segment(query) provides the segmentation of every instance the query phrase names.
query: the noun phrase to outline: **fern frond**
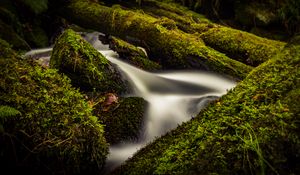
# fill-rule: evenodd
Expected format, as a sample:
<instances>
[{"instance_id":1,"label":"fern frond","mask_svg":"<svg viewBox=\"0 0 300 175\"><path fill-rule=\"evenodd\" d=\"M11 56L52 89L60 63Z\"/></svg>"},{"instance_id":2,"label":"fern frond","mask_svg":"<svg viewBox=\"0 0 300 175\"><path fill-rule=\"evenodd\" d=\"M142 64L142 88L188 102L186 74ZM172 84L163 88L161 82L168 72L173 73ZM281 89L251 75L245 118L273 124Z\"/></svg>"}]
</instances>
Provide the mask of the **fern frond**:
<instances>
[{"instance_id":1,"label":"fern frond","mask_svg":"<svg viewBox=\"0 0 300 175\"><path fill-rule=\"evenodd\" d=\"M7 117L14 116L21 114L21 112L14 108L9 106L5 106L1 105L0 108L0 119L6 119Z\"/></svg>"}]
</instances>

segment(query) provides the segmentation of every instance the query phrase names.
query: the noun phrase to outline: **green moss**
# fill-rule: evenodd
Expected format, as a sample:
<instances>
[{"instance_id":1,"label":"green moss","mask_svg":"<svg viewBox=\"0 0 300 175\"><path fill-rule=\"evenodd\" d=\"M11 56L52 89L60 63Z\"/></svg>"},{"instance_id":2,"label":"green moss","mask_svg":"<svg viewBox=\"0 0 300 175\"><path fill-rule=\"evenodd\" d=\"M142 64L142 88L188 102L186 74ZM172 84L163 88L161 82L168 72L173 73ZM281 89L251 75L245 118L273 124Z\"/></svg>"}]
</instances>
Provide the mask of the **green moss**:
<instances>
[{"instance_id":1,"label":"green moss","mask_svg":"<svg viewBox=\"0 0 300 175\"><path fill-rule=\"evenodd\" d=\"M193 35L184 33L178 30L174 30L170 31L162 27L157 28L162 34L156 36L156 46L155 51L152 55L159 58L160 55L163 59L158 60L162 65L169 68L178 68L176 69L185 68L195 68L218 72L229 75L233 77L241 79L245 77L247 73L251 71L252 67L246 65L236 61L229 58L225 55L221 53L206 46L201 39L193 37ZM170 40L166 40L167 37ZM163 47L157 47L159 46L165 46Z\"/></svg>"},{"instance_id":2,"label":"green moss","mask_svg":"<svg viewBox=\"0 0 300 175\"><path fill-rule=\"evenodd\" d=\"M72 174L88 172L97 172L103 165L108 151L108 147L104 135L103 125L100 124L96 117L92 115L92 110L77 89L75 89L71 86L69 78L60 74L54 69L44 69L31 61L20 58L9 46L5 41L0 40L0 63L1 67L0 76L0 104L12 107L19 111L22 114L13 118L13 120L6 120L3 124L5 133L0 135L0 157L2 170L9 170L12 174L21 172L54 174L59 173Z\"/></svg>"},{"instance_id":3,"label":"green moss","mask_svg":"<svg viewBox=\"0 0 300 175\"><path fill-rule=\"evenodd\" d=\"M147 104L145 100L141 98L135 97L128 97L126 98L121 98L118 103L113 105L110 109L106 111L101 107L102 103L100 103L94 107L95 109L96 116L98 116L105 126L105 137L109 143L114 144L126 141L136 141L140 135L140 132L142 128L145 110Z\"/></svg>"},{"instance_id":4,"label":"green moss","mask_svg":"<svg viewBox=\"0 0 300 175\"><path fill-rule=\"evenodd\" d=\"M217 26L210 29L202 34L201 33L201 37L206 44L226 54L230 57L249 65L256 66L271 58L284 47L285 43L277 41L267 39L256 36L256 35L241 31L226 27Z\"/></svg>"},{"instance_id":5,"label":"green moss","mask_svg":"<svg viewBox=\"0 0 300 175\"><path fill-rule=\"evenodd\" d=\"M152 16L160 18L161 17L165 17L171 19L175 21L178 28L185 32L190 33L200 32L199 28L195 27L195 25L203 23L211 23L209 20L202 15L198 13L196 13L178 4L174 3L169 3L155 1L151 0L147 0L141 7L144 11Z\"/></svg>"},{"instance_id":6,"label":"green moss","mask_svg":"<svg viewBox=\"0 0 300 175\"><path fill-rule=\"evenodd\" d=\"M120 37L125 40L129 37L136 38L140 41L140 45L149 48L149 54L151 59L160 58L159 60L154 60L161 64L164 67L175 69L191 68L198 69L205 69L227 74L237 78L244 78L246 75L252 68L229 58L225 55L205 46L202 40L193 35L182 32L172 25L170 26L172 20L167 19L168 23L165 19L157 19L147 15L119 8L111 8L82 1L74 1L63 9L63 15L70 20L80 25L92 28L98 31Z\"/></svg>"},{"instance_id":7,"label":"green moss","mask_svg":"<svg viewBox=\"0 0 300 175\"><path fill-rule=\"evenodd\" d=\"M193 33L197 36L203 39L206 45L211 47L225 54L231 58L252 66L256 66L262 63L267 60L273 56L284 47L285 43L260 37L249 33L216 24L211 22L203 16L198 15L197 17L194 13L187 9L182 7L167 3L148 0L147 1L146 5L142 7L146 13L149 13L154 16L159 17L163 16L168 18L174 20L179 29L188 33Z\"/></svg>"},{"instance_id":8,"label":"green moss","mask_svg":"<svg viewBox=\"0 0 300 175\"><path fill-rule=\"evenodd\" d=\"M200 112L196 118L182 125L150 144L140 151L112 174L299 174L300 170L299 159L300 150L299 119L299 95L300 83L299 79L300 73L299 69L300 61L300 42L295 45L290 45L277 55L259 66L255 69L240 83L226 95L216 101Z\"/></svg>"},{"instance_id":9,"label":"green moss","mask_svg":"<svg viewBox=\"0 0 300 175\"><path fill-rule=\"evenodd\" d=\"M120 73L115 69L112 66L108 60L96 50L86 41L82 38L72 30L68 29L59 37L55 43L50 61L50 67L58 69L65 74L71 78L72 84L76 86L81 88L81 90L91 91L94 90L104 92L119 92L117 93L125 92L126 88L125 83L121 79Z\"/></svg>"},{"instance_id":10,"label":"green moss","mask_svg":"<svg viewBox=\"0 0 300 175\"><path fill-rule=\"evenodd\" d=\"M145 52L140 48L137 47L118 38L114 37L112 37L109 44L111 49L112 49L118 53L121 59L122 59L130 63L131 64L136 66L142 69L150 71L157 70L161 69L161 66L157 63L150 60L149 59Z\"/></svg>"}]
</instances>

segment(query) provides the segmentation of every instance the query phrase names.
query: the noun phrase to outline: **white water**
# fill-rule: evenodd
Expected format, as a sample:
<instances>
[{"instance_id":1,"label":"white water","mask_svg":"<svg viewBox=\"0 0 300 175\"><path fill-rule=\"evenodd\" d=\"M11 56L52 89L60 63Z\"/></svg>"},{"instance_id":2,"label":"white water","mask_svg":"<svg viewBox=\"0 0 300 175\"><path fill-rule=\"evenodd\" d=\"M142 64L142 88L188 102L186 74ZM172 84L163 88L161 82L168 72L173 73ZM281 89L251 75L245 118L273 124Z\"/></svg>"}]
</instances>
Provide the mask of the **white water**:
<instances>
[{"instance_id":1,"label":"white water","mask_svg":"<svg viewBox=\"0 0 300 175\"><path fill-rule=\"evenodd\" d=\"M134 90L134 94L129 95L141 97L150 103L145 115L144 127L140 138L136 143L129 142L110 146L109 153L105 167L102 173L106 174L122 163L142 147L156 138L175 128L183 122L187 121L196 115L208 102L217 98L225 94L227 91L235 86L235 82L219 75L211 73L199 71L176 71L164 73L151 73L141 70L118 59L118 54L109 49L108 45L103 45L98 39L99 33L96 32L85 35L85 39L89 42L111 62L117 66L129 79ZM49 54L52 48L48 48L43 50L33 50L25 55L36 55L40 54L44 59L49 59L49 55L43 55L45 52Z\"/></svg>"},{"instance_id":2,"label":"white water","mask_svg":"<svg viewBox=\"0 0 300 175\"><path fill-rule=\"evenodd\" d=\"M114 145L110 147L110 151L104 173L107 173L122 163L131 156L138 150L154 139L177 127L180 123L187 121L193 117L210 101L225 94L227 91L235 86L235 82L229 80L219 75L200 71L180 71L164 73L150 73L139 69L117 59L117 54L112 51L99 51L109 60L116 65L129 77L133 87L135 90L135 95L143 98L149 102L149 107L146 113L145 124L143 134L141 135L138 143L123 143L119 145Z\"/></svg>"}]
</instances>

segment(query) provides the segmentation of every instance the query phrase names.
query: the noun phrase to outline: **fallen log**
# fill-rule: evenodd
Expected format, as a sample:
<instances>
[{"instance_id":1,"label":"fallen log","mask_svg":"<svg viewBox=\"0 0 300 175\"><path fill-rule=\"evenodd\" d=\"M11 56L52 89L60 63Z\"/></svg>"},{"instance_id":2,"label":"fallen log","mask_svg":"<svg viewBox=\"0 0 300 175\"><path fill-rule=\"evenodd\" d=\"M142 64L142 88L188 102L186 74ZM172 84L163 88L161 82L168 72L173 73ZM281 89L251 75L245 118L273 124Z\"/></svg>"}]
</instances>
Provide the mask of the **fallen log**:
<instances>
[{"instance_id":1,"label":"fallen log","mask_svg":"<svg viewBox=\"0 0 300 175\"><path fill-rule=\"evenodd\" d=\"M118 7L111 8L82 0L74 0L62 8L61 15L68 19L68 20L87 28L92 28L98 31L125 39L134 38L138 40L148 51L150 58L162 58L157 60L162 66L175 69L189 68L209 70L229 75L235 78L243 79L252 68L240 62L231 59L225 55L206 46L202 40L195 36L178 30L173 20L165 19L157 19L147 15L122 9Z\"/></svg>"},{"instance_id":2,"label":"fallen log","mask_svg":"<svg viewBox=\"0 0 300 175\"><path fill-rule=\"evenodd\" d=\"M144 70L151 71L160 70L162 66L155 62L150 60L147 55L148 54L144 52L143 48L139 48L125 41L115 37L111 37L109 40L109 46L112 50L116 51L119 55L120 59L124 60L132 65Z\"/></svg>"},{"instance_id":3,"label":"fallen log","mask_svg":"<svg viewBox=\"0 0 300 175\"><path fill-rule=\"evenodd\" d=\"M235 88L218 100L212 103L206 108L199 113L197 117L173 130L142 149L111 174L300 174L300 163L299 154L300 147L299 116L300 110L299 106L300 90L300 37L291 43L280 53L256 68Z\"/></svg>"},{"instance_id":4,"label":"fallen log","mask_svg":"<svg viewBox=\"0 0 300 175\"><path fill-rule=\"evenodd\" d=\"M211 47L225 54L229 57L242 62L248 65L255 66L260 64L269 59L282 49L286 43L265 38L260 37L250 33L224 26L213 23L203 16L191 11L186 8L179 6L178 4L166 3L153 0L146 0L141 7L145 12L153 16L158 17L165 17L174 20L178 28L188 33L192 33L203 39L206 45Z\"/></svg>"}]
</instances>

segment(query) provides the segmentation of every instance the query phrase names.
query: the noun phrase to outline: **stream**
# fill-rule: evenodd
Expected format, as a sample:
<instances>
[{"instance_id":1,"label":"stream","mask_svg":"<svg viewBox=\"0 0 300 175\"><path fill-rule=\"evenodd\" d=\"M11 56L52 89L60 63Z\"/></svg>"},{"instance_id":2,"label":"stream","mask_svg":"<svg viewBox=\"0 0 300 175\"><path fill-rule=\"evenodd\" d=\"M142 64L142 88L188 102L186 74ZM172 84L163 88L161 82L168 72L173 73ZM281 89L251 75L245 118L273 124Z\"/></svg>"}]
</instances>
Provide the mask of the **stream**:
<instances>
[{"instance_id":1,"label":"stream","mask_svg":"<svg viewBox=\"0 0 300 175\"><path fill-rule=\"evenodd\" d=\"M120 60L118 54L109 48L109 46L103 44L98 40L99 32L84 34L84 38L90 43L123 73L130 83L133 90L133 94L127 94L127 96L132 96L141 97L150 103L145 113L144 127L141 133L139 140L135 143L129 142L116 145L111 145L109 149L109 154L104 168L101 174L107 174L115 168L119 166L141 148L158 137L175 128L183 122L185 122L196 116L210 101L214 100L227 93L227 91L235 86L236 82L218 74L196 70L190 71L186 70L178 71L170 71L155 73L147 72ZM52 48L45 48L30 51L24 55L29 56L39 61L38 62L43 65L48 65Z\"/></svg>"}]
</instances>

